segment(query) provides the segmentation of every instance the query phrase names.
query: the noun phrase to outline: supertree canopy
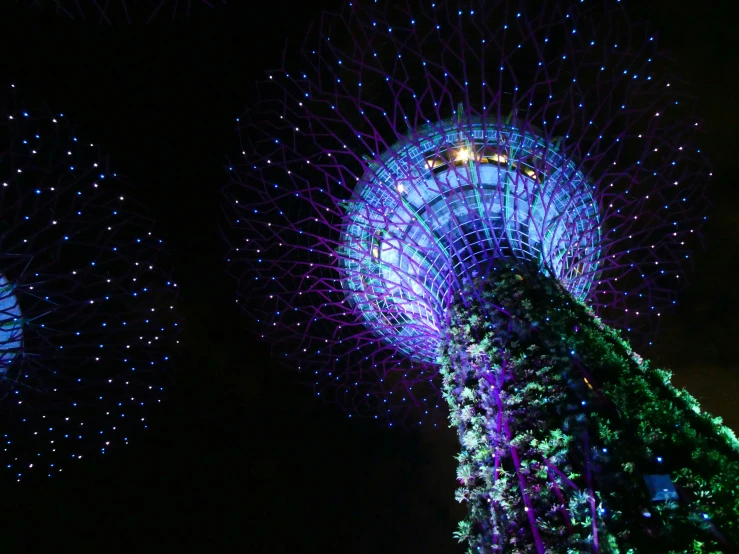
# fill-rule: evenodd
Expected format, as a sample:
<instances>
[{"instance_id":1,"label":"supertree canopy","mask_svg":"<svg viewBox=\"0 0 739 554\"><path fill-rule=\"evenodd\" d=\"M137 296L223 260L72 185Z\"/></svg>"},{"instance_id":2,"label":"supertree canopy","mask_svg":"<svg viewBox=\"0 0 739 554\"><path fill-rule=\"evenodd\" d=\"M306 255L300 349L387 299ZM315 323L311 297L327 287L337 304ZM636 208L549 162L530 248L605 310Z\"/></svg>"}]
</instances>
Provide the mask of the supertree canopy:
<instances>
[{"instance_id":1,"label":"supertree canopy","mask_svg":"<svg viewBox=\"0 0 739 554\"><path fill-rule=\"evenodd\" d=\"M438 353L450 298L465 280L486 274L493 260L514 256L545 262L548 270L579 298L587 293L597 272L601 230L591 188L577 166L531 131L521 131L509 122L496 124L477 118L465 122L450 120L420 127L413 138L401 141L382 155L379 165L367 171L355 189L356 199L345 215L340 264L348 275L343 284L352 305L356 305L373 332L400 346L401 351L420 360L434 361ZM550 172L550 179L537 179L537 171ZM496 144L488 144L487 133L494 132ZM376 303L378 293L386 299ZM516 177L520 171L529 178Z\"/></svg>"},{"instance_id":2,"label":"supertree canopy","mask_svg":"<svg viewBox=\"0 0 739 554\"><path fill-rule=\"evenodd\" d=\"M114 23L149 23L158 17L168 17L172 19L189 16L193 11L206 8L212 8L226 4L226 0L19 0L27 2L34 8L45 12L61 14L73 19L78 20L109 24Z\"/></svg>"},{"instance_id":3,"label":"supertree canopy","mask_svg":"<svg viewBox=\"0 0 739 554\"><path fill-rule=\"evenodd\" d=\"M325 13L300 52L259 85L258 100L239 120L242 152L230 165L231 184L224 190L232 223L230 265L275 354L311 378L317 394L347 406L350 416L369 415L393 425L435 425L441 396L460 441L457 500L470 507L456 534L474 552L720 552L739 539L739 444L731 431L701 411L692 396L671 386L668 372L649 368L624 337L637 341L673 303L707 206L703 194L710 172L697 144L700 123L649 29L630 22L618 0L567 2L402 2L352 2L339 12Z\"/></svg>"},{"instance_id":4,"label":"supertree canopy","mask_svg":"<svg viewBox=\"0 0 739 554\"><path fill-rule=\"evenodd\" d=\"M176 346L179 325L174 310L176 284L170 280L162 253L163 241L152 234L153 223L128 195L130 187L119 179L97 147L78 138L63 115L35 107L20 97L12 84L0 91L0 211L0 424L2 464L17 481L32 473L51 477L88 454L105 453L128 442L130 435L147 426L150 406L159 403L173 377L170 357Z\"/></svg>"}]
</instances>

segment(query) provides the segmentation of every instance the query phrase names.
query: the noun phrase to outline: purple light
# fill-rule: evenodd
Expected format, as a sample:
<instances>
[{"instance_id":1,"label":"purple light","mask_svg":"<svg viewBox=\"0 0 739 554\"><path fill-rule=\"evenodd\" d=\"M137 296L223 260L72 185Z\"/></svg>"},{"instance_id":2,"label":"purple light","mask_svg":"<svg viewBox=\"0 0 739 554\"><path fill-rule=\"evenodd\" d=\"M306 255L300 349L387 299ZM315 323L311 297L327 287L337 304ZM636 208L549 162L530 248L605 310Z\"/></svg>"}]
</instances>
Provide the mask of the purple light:
<instances>
[{"instance_id":1,"label":"purple light","mask_svg":"<svg viewBox=\"0 0 739 554\"><path fill-rule=\"evenodd\" d=\"M505 23L492 8L444 22L450 53L471 55L465 65L467 87L457 77L461 67L450 59L435 60L420 29L435 28L437 12L419 13L412 30L371 25L384 17L378 6L355 3L342 14L326 16L309 52L297 71L274 72L264 84L264 101L238 118L243 138L240 163L232 163L234 183L226 189L234 229L229 260L233 272L249 276L241 293L252 300L262 297L264 336L279 346L281 358L320 370L314 386L337 390L329 396L357 412L374 414L376 399L412 397L411 405L433 416L433 405L420 399L435 396L435 354L448 301L464 280L485 273L484 260L504 255L535 259L610 324L635 330L653 324L682 280L682 259L696 243L704 202L702 192L709 173L695 145L695 122L686 100L675 106L667 76L634 80L631 75L610 74L601 86L613 91L618 101L598 102L599 89L578 85L591 77L578 58L599 55L587 45L597 33L609 35L609 23L560 38L559 46L568 56L544 56L542 65L505 66L499 85L481 77L477 51L490 48L488 60L503 55L477 39L496 37ZM513 49L523 57L552 19L529 14ZM629 64L637 74L654 48L653 44L610 52L607 65ZM397 66L397 56L375 56L378 44L402 45L403 66ZM363 376L356 387L325 376L329 373ZM583 72L577 82L552 80L556 66L563 73ZM551 84L551 93L541 94L530 85L543 80ZM324 72L342 77L342 83L318 77ZM648 97L659 110L638 108ZM373 75L388 76L370 90ZM664 205L669 207L669 223L663 220ZM255 302L239 302L254 311ZM308 86L312 98L302 100ZM469 35L482 20L486 25ZM534 61L543 55L531 50Z\"/></svg>"}]
</instances>

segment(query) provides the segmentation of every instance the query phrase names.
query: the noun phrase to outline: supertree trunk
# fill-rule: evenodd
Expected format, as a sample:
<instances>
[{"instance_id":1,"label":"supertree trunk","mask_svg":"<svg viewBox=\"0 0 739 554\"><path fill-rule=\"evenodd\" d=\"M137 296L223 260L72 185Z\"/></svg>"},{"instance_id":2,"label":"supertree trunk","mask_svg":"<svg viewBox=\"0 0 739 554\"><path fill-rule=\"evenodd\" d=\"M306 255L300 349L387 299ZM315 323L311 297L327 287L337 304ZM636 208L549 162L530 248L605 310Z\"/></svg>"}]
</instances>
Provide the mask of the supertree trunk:
<instances>
[{"instance_id":1,"label":"supertree trunk","mask_svg":"<svg viewBox=\"0 0 739 554\"><path fill-rule=\"evenodd\" d=\"M729 530L736 526L737 504L733 486L737 472L736 444L729 431L707 417L670 385L665 372L647 370L646 365L620 338L551 279L530 265L504 263L457 295L450 310L448 336L441 359L445 399L449 402L451 425L457 428L462 448L459 459L457 501L469 503L468 518L461 523L456 537L469 543L470 552L702 552L695 538L711 530L718 545L724 540L718 528ZM656 503L646 484L652 475L670 475L682 496L667 495Z\"/></svg>"}]
</instances>

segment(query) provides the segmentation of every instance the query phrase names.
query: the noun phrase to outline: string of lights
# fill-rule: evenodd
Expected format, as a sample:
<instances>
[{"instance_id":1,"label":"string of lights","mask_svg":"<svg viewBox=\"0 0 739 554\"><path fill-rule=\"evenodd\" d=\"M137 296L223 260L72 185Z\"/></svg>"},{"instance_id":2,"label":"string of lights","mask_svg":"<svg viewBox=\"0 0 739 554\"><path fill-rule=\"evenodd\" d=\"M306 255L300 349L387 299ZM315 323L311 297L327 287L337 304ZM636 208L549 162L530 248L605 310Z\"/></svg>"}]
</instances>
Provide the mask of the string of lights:
<instances>
[{"instance_id":1,"label":"string of lights","mask_svg":"<svg viewBox=\"0 0 739 554\"><path fill-rule=\"evenodd\" d=\"M172 355L178 341L179 323L174 307L178 289L167 266L164 242L154 234L153 222L129 195L130 186L120 179L98 147L78 137L63 115L28 105L12 84L1 90L0 207L2 214L0 233L0 423L3 467L18 480L32 472L54 477L67 464L93 453L104 453L129 441L130 433L147 426L147 408L160 402L173 378Z\"/></svg>"},{"instance_id":2,"label":"string of lights","mask_svg":"<svg viewBox=\"0 0 739 554\"><path fill-rule=\"evenodd\" d=\"M485 273L484 261L505 254L536 260L607 322L626 330L632 341L650 343L653 333L637 332L655 327L663 310L675 305L691 250L699 245L699 224L707 218L704 190L711 173L696 141L701 123L693 114L693 99L682 93L666 62L661 60L656 41L646 28L625 24L621 5L586 3L571 10L566 3L544 3L542 9L505 3L468 6L434 2L412 5L352 4L342 14L325 14L315 35L309 36L300 58L290 59L259 86L260 101L238 119L243 151L231 164L232 183L225 191L232 225L230 265L241 286L239 303L247 299L279 357L315 374L316 394L329 395L359 413L419 424L418 417L435 411L435 357L450 299L464 281ZM401 406L398 420L388 404Z\"/></svg>"}]
</instances>

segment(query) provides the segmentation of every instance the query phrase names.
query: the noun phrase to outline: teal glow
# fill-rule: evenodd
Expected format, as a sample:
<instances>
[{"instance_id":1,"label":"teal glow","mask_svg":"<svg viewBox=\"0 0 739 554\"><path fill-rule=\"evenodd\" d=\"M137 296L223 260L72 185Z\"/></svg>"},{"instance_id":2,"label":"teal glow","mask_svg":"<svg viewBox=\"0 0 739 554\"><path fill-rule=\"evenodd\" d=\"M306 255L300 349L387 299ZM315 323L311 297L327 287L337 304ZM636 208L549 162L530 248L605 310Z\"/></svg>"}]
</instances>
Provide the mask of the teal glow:
<instances>
[{"instance_id":1,"label":"teal glow","mask_svg":"<svg viewBox=\"0 0 739 554\"><path fill-rule=\"evenodd\" d=\"M467 122L449 120L417 129L374 160L368 161L344 216L340 254L344 275L342 285L354 309L360 312L368 328L412 357L432 362L437 356L444 319L453 293L465 281L487 273L491 260L506 256L539 261L541 268L562 283L576 298L585 299L596 275L601 255L600 219L590 186L574 162L563 155L556 146L528 130L522 131L510 124L478 120Z\"/></svg>"},{"instance_id":2,"label":"teal glow","mask_svg":"<svg viewBox=\"0 0 739 554\"><path fill-rule=\"evenodd\" d=\"M7 369L19 355L22 347L22 324L20 308L16 297L14 293L14 287L7 280L4 276L0 274L0 380L7 373Z\"/></svg>"}]
</instances>

